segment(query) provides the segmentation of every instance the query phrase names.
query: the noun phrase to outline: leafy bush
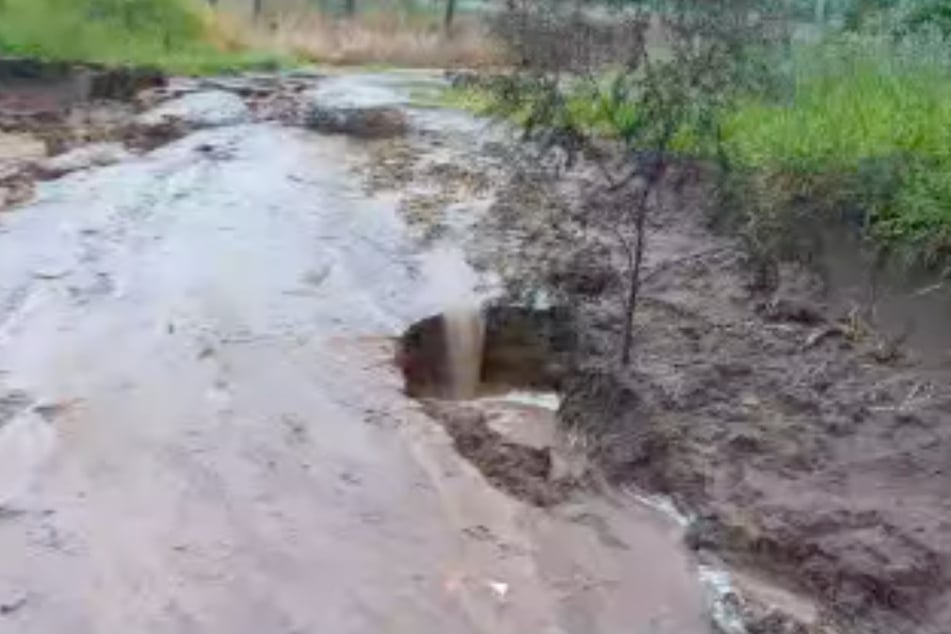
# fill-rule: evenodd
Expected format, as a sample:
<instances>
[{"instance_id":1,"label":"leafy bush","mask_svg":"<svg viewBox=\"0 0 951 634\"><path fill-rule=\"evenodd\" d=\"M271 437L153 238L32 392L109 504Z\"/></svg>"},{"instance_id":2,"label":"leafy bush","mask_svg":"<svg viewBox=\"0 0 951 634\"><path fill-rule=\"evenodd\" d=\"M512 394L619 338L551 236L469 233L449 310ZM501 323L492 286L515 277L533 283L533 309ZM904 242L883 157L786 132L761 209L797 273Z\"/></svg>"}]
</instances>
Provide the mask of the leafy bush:
<instances>
[{"instance_id":1,"label":"leafy bush","mask_svg":"<svg viewBox=\"0 0 951 634\"><path fill-rule=\"evenodd\" d=\"M785 183L812 183L812 188L790 193L789 202L818 197L834 204L834 211L849 213L860 207L864 216L863 224L873 236L933 264L944 258L951 243L951 64L941 42L910 41L894 44L882 40L846 39L799 52L791 97L786 102L770 102L751 97L739 105L725 121L724 138L729 153L739 165L775 174L786 174Z\"/></svg>"}]
</instances>

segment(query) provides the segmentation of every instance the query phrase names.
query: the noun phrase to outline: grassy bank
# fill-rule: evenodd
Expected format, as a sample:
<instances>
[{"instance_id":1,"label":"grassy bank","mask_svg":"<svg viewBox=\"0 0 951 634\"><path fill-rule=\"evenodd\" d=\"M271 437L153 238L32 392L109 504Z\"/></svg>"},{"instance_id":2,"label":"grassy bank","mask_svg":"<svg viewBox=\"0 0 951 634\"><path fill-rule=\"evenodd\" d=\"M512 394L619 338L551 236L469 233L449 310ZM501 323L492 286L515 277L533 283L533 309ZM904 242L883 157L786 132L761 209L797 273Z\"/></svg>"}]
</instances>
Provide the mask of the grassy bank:
<instances>
[{"instance_id":1,"label":"grassy bank","mask_svg":"<svg viewBox=\"0 0 951 634\"><path fill-rule=\"evenodd\" d=\"M772 209L808 204L813 210L852 215L876 241L899 251L909 259L932 265L946 265L951 257L951 61L944 42L920 41L897 43L883 40L850 38L802 50L796 56L790 95L780 103L750 97L742 102L726 118L724 138L729 154L737 165L753 169L763 184L759 208Z\"/></svg>"},{"instance_id":2,"label":"grassy bank","mask_svg":"<svg viewBox=\"0 0 951 634\"><path fill-rule=\"evenodd\" d=\"M791 233L797 223L848 222L858 227L872 241L913 264L937 268L951 267L951 47L945 39L917 37L903 40L865 35L839 34L819 43L797 45L773 95L747 94L729 107L722 117L722 148L739 181L740 196L732 198L753 225ZM606 80L601 92L584 89L573 92L565 109L571 124L598 135L609 134L619 126L606 118L602 102L608 92ZM490 92L472 88L449 92L445 104L490 113L495 105ZM690 155L714 157L715 148L698 146L687 130L673 143L676 149ZM634 111L611 105L613 116L636 118ZM521 124L528 113L516 109L505 112Z\"/></svg>"},{"instance_id":3,"label":"grassy bank","mask_svg":"<svg viewBox=\"0 0 951 634\"><path fill-rule=\"evenodd\" d=\"M211 16L194 0L0 0L0 54L29 56L47 59L117 63L154 66L173 72L195 74L231 71L249 67L275 65L280 59L276 56L245 51L218 31Z\"/></svg>"}]
</instances>

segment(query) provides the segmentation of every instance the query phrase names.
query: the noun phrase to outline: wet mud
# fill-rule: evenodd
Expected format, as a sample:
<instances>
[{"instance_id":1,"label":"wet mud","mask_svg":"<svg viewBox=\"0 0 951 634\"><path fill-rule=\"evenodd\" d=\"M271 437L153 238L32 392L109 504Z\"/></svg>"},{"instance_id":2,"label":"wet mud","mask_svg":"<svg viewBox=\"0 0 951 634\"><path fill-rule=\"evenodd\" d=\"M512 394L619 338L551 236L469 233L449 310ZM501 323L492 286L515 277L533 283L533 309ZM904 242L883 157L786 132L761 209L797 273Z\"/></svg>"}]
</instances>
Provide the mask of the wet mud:
<instances>
[{"instance_id":1,"label":"wet mud","mask_svg":"<svg viewBox=\"0 0 951 634\"><path fill-rule=\"evenodd\" d=\"M492 306L475 315L484 334L473 353L478 379L472 392L460 396L453 347L461 344L451 322L456 316L439 315L413 324L400 339L396 360L403 373L407 395L421 400L425 412L445 428L457 452L476 467L491 484L509 495L537 506L546 507L565 502L580 483L577 477L556 473L556 461L569 462L568 456L553 456L560 450L555 440L540 447L518 442L493 427L492 420L507 417L517 426L533 415L541 417L540 424L555 429L555 407L520 403L506 403L506 395L517 393L555 396L567 373L573 350L574 335L570 317L558 311L544 311L505 306Z\"/></svg>"},{"instance_id":2,"label":"wet mud","mask_svg":"<svg viewBox=\"0 0 951 634\"><path fill-rule=\"evenodd\" d=\"M737 585L728 602L739 632L938 633L951 629L951 543L946 530L951 513L946 492L951 483L945 466L951 442L951 380L948 363L936 363L933 348L920 351L895 340L840 299L836 287L814 270L782 264L775 284L764 288L741 241L713 230L705 185L675 173L659 197L650 228L645 293L637 312L634 360L629 369L618 368L623 258L607 225L572 219L570 211L606 195L583 170L572 178L555 180L539 169L514 176L480 226L485 265L505 272L510 294L524 296L540 288L576 310L579 338L577 365L563 386L559 420L566 430L583 438L589 456L613 483L633 483L668 496L693 517L688 541L702 559L712 558L733 571ZM756 578L740 592L739 579Z\"/></svg>"}]
</instances>

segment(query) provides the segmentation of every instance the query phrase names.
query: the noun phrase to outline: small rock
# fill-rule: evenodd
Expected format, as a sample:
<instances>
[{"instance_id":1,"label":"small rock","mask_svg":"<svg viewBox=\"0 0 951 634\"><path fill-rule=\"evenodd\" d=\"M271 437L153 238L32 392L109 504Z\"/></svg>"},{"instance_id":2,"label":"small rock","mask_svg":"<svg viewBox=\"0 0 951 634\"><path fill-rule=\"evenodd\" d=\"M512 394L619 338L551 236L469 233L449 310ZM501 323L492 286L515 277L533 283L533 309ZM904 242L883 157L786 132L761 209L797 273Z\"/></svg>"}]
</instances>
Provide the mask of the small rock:
<instances>
[{"instance_id":1,"label":"small rock","mask_svg":"<svg viewBox=\"0 0 951 634\"><path fill-rule=\"evenodd\" d=\"M165 75L156 69L119 66L121 67L98 69L89 76L88 99L106 99L126 101L131 99L140 91L164 86L167 82Z\"/></svg>"},{"instance_id":2,"label":"small rock","mask_svg":"<svg viewBox=\"0 0 951 634\"><path fill-rule=\"evenodd\" d=\"M186 135L189 130L189 126L181 120L168 119L164 122L143 124L137 121L126 127L123 138L127 146L143 152L147 152Z\"/></svg>"},{"instance_id":3,"label":"small rock","mask_svg":"<svg viewBox=\"0 0 951 634\"><path fill-rule=\"evenodd\" d=\"M463 70L461 71L447 71L444 76L452 88L457 89L463 89L476 87L480 84L481 75L477 72L469 70Z\"/></svg>"},{"instance_id":4,"label":"small rock","mask_svg":"<svg viewBox=\"0 0 951 634\"><path fill-rule=\"evenodd\" d=\"M824 323L825 319L821 307L801 299L786 297L776 297L759 305L756 310L768 321L779 322L790 322L813 326Z\"/></svg>"},{"instance_id":5,"label":"small rock","mask_svg":"<svg viewBox=\"0 0 951 634\"><path fill-rule=\"evenodd\" d=\"M406 135L409 126L405 112L397 108L389 107L327 107L315 105L306 116L306 126L320 132L331 134L343 134L365 139L378 139L391 138Z\"/></svg>"},{"instance_id":6,"label":"small rock","mask_svg":"<svg viewBox=\"0 0 951 634\"><path fill-rule=\"evenodd\" d=\"M509 584L504 582L494 581L489 581L487 584L489 588L493 591L500 600L504 600L508 594L509 588Z\"/></svg>"},{"instance_id":7,"label":"small rock","mask_svg":"<svg viewBox=\"0 0 951 634\"><path fill-rule=\"evenodd\" d=\"M46 160L38 164L37 169L40 176L44 178L56 178L72 172L93 167L99 167L114 164L131 158L133 155L120 144L116 143L98 143L85 146Z\"/></svg>"},{"instance_id":8,"label":"small rock","mask_svg":"<svg viewBox=\"0 0 951 634\"><path fill-rule=\"evenodd\" d=\"M28 596L24 593L19 593L3 599L0 603L0 616L6 616L10 615L24 607L28 601Z\"/></svg>"},{"instance_id":9,"label":"small rock","mask_svg":"<svg viewBox=\"0 0 951 634\"><path fill-rule=\"evenodd\" d=\"M32 134L22 133L12 133L0 132L0 163L8 163L26 161L42 158L46 155L46 145L42 140Z\"/></svg>"},{"instance_id":10,"label":"small rock","mask_svg":"<svg viewBox=\"0 0 951 634\"><path fill-rule=\"evenodd\" d=\"M220 77L207 78L201 81L200 85L204 88L228 92L245 97L261 96L272 93L280 88L280 78L273 75L242 75L244 76Z\"/></svg>"},{"instance_id":11,"label":"small rock","mask_svg":"<svg viewBox=\"0 0 951 634\"><path fill-rule=\"evenodd\" d=\"M33 197L34 191L34 185L32 180L21 180L0 185L0 210L16 206L24 203L28 201Z\"/></svg>"},{"instance_id":12,"label":"small rock","mask_svg":"<svg viewBox=\"0 0 951 634\"><path fill-rule=\"evenodd\" d=\"M166 125L171 122L180 122L195 128L235 125L249 121L251 117L251 111L241 98L234 94L220 90L207 91L191 93L165 103L140 115L136 120L139 125L147 127Z\"/></svg>"}]
</instances>

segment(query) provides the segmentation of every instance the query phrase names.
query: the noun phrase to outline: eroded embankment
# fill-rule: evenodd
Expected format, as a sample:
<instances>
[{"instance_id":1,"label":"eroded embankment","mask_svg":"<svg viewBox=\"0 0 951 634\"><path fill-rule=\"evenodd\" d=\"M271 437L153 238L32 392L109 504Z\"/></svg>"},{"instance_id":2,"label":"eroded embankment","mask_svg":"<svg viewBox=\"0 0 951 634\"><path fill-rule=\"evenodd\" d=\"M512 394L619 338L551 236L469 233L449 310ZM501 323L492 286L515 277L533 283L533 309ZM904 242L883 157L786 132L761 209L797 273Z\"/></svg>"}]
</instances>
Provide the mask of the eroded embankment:
<instances>
[{"instance_id":1,"label":"eroded embankment","mask_svg":"<svg viewBox=\"0 0 951 634\"><path fill-rule=\"evenodd\" d=\"M689 540L696 550L724 558L735 570L751 572L785 588L795 600L779 600L759 582L748 584L745 620L749 632L945 632L951 630L951 508L948 503L951 402L947 364L921 364L914 353L834 301L820 279L801 269L783 266L773 284L766 287L739 240L710 231L704 189L680 173L667 182L652 217L644 295L637 313L634 363L621 370L618 363L623 255L597 214L570 214L585 200L611 204L582 173L556 182L538 170L514 175L482 225L484 263L500 270L519 295L540 288L577 310L579 341L577 367L563 383L562 424L587 440L590 454L614 483L632 482L669 496L696 515Z\"/></svg>"}]
</instances>

